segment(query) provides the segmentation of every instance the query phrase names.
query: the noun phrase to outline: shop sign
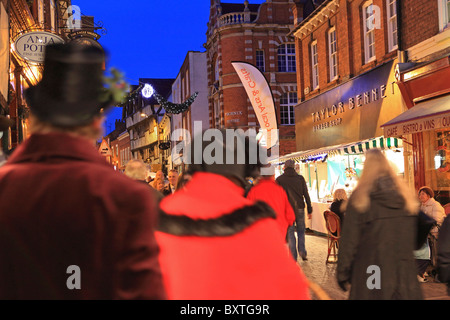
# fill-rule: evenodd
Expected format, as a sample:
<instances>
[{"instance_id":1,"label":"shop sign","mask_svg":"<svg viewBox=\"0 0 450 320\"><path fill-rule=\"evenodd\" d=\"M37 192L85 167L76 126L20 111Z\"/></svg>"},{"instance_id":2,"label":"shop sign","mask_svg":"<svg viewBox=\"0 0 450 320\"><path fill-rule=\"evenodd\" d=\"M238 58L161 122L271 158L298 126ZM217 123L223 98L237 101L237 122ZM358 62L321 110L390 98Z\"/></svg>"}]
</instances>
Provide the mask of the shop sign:
<instances>
[{"instance_id":1,"label":"shop sign","mask_svg":"<svg viewBox=\"0 0 450 320\"><path fill-rule=\"evenodd\" d=\"M22 35L18 37L15 41L15 50L21 58L30 62L37 63L44 63L45 47L46 45L60 43L64 43L64 40L60 37L52 33L48 32L40 31L34 32L29 32Z\"/></svg>"},{"instance_id":2,"label":"shop sign","mask_svg":"<svg viewBox=\"0 0 450 320\"><path fill-rule=\"evenodd\" d=\"M297 150L312 150L327 146L349 143L381 136L383 132L380 125L400 114L406 108L395 80L394 61L390 61L317 96L303 102L295 107L296 131Z\"/></svg>"},{"instance_id":3,"label":"shop sign","mask_svg":"<svg viewBox=\"0 0 450 320\"><path fill-rule=\"evenodd\" d=\"M265 130L267 144L267 148L270 148L274 146L278 143L277 124L273 95L270 87L265 77L261 72L261 71L251 64L244 62L232 62L232 65L236 71L245 89L261 128Z\"/></svg>"},{"instance_id":4,"label":"shop sign","mask_svg":"<svg viewBox=\"0 0 450 320\"><path fill-rule=\"evenodd\" d=\"M384 127L384 132L386 137L392 137L416 133L433 130L442 129L450 129L450 111L446 114L423 118L409 121L397 124L389 125Z\"/></svg>"}]
</instances>

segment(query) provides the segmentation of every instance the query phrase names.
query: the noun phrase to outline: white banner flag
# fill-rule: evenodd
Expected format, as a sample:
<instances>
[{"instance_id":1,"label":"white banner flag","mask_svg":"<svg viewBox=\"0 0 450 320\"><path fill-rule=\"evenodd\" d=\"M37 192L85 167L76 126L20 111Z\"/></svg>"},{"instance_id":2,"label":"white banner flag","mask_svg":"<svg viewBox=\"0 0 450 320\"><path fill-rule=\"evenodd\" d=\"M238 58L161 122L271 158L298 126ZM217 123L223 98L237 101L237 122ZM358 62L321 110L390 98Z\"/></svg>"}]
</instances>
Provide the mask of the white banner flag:
<instances>
[{"instance_id":1,"label":"white banner flag","mask_svg":"<svg viewBox=\"0 0 450 320\"><path fill-rule=\"evenodd\" d=\"M278 138L277 123L272 92L266 79L262 73L254 66L245 62L231 62L236 71L245 89L253 107L261 128L263 131L263 135L269 149L278 143Z\"/></svg>"}]
</instances>

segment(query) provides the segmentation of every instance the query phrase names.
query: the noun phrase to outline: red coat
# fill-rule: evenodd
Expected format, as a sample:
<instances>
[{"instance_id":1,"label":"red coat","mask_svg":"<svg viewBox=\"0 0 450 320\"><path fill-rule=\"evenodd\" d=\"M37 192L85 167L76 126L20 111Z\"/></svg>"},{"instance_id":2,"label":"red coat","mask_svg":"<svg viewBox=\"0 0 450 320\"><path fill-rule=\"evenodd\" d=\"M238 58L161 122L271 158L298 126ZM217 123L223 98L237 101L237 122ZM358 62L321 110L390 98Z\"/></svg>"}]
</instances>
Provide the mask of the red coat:
<instances>
[{"instance_id":1,"label":"red coat","mask_svg":"<svg viewBox=\"0 0 450 320\"><path fill-rule=\"evenodd\" d=\"M244 197L244 190L222 176L210 173L196 173L184 188L165 198L161 201L160 231L156 232L156 237L161 249L160 260L164 281L169 299L246 300L309 299L309 292L306 278L297 264L293 261L285 244L280 235L274 212L267 204L254 202Z\"/></svg>"},{"instance_id":2,"label":"red coat","mask_svg":"<svg viewBox=\"0 0 450 320\"><path fill-rule=\"evenodd\" d=\"M295 214L286 194L285 190L279 185L271 178L262 178L256 185L251 188L247 196L247 198L255 201L259 200L265 202L271 206L277 214L277 220L279 224L283 237L285 237L287 230L288 226L292 225L295 220Z\"/></svg>"},{"instance_id":3,"label":"red coat","mask_svg":"<svg viewBox=\"0 0 450 320\"><path fill-rule=\"evenodd\" d=\"M147 186L132 180L120 173L115 172L89 141L64 134L33 135L14 152L6 165L0 168L0 299L157 299L166 298L157 257L159 252L153 231L156 224L155 202ZM77 273L67 269L73 265L80 267L81 289L69 290L66 282L76 284Z\"/></svg>"}]
</instances>

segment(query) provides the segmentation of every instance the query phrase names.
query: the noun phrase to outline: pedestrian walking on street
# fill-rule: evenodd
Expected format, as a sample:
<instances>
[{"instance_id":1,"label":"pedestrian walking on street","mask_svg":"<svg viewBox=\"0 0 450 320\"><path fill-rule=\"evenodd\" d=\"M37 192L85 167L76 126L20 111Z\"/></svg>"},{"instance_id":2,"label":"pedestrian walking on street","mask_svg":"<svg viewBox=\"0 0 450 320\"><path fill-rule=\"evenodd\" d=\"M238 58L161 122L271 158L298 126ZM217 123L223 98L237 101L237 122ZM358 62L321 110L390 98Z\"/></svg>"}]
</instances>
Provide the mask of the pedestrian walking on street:
<instances>
[{"instance_id":1,"label":"pedestrian walking on street","mask_svg":"<svg viewBox=\"0 0 450 320\"><path fill-rule=\"evenodd\" d=\"M131 180L123 174L115 171L98 152L94 144L102 132L102 109L116 103L111 99L104 100L100 97L104 92L103 78L104 52L96 47L80 45L73 42L67 44L47 45L42 81L25 92L31 110L30 121L31 136L17 148L8 161L0 170L0 299L164 299L165 295L158 259L159 250L153 234L157 216L154 209L155 201L149 194L148 187Z\"/></svg>"},{"instance_id":2,"label":"pedestrian walking on street","mask_svg":"<svg viewBox=\"0 0 450 320\"><path fill-rule=\"evenodd\" d=\"M450 295L450 215L444 219L441 227L440 232L439 240L437 244L437 250L438 256L437 265L438 279L442 282L447 284L448 295Z\"/></svg>"},{"instance_id":3,"label":"pedestrian walking on street","mask_svg":"<svg viewBox=\"0 0 450 320\"><path fill-rule=\"evenodd\" d=\"M146 164L142 160L136 159L131 159L126 165L125 169L124 174L130 178L138 182L146 185L150 191L152 197L156 200L157 204L156 209L158 208L160 200L163 198L163 194L149 185L147 181L146 182L147 176L147 172L148 170Z\"/></svg>"},{"instance_id":4,"label":"pedestrian walking on street","mask_svg":"<svg viewBox=\"0 0 450 320\"><path fill-rule=\"evenodd\" d=\"M273 166L269 168L265 168L267 171L262 170L261 177L255 186L251 188L247 196L248 199L255 201L262 201L270 205L277 215L277 219L283 239L286 240L288 227L292 226L295 221L295 214L285 191L275 180L275 174Z\"/></svg>"},{"instance_id":5,"label":"pedestrian walking on street","mask_svg":"<svg viewBox=\"0 0 450 320\"><path fill-rule=\"evenodd\" d=\"M292 160L286 160L284 167L284 173L276 179L277 183L283 187L287 194L295 213L296 221L294 225L289 227L288 232L288 239L290 250L295 261L297 261L298 254L303 260L307 260L307 253L305 245L305 201L309 220L311 219L312 209L311 201L305 179L294 170L295 162ZM295 236L295 232L297 233L297 237Z\"/></svg>"},{"instance_id":6,"label":"pedestrian walking on street","mask_svg":"<svg viewBox=\"0 0 450 320\"><path fill-rule=\"evenodd\" d=\"M422 299L422 293L416 276L417 270L413 254L417 241L417 231L419 204L414 192L395 174L384 154L379 149L372 149L366 152L366 158L361 177L358 184L349 199L339 246L337 274L338 283L343 290L347 290L350 284L350 292L349 299L377 300L408 299Z\"/></svg>"},{"instance_id":7,"label":"pedestrian walking on street","mask_svg":"<svg viewBox=\"0 0 450 320\"><path fill-rule=\"evenodd\" d=\"M164 281L169 299L182 300L266 300L309 299L309 290L306 278L299 268L286 253L285 241L280 237L275 212L265 203L252 201L244 197L245 178L253 175L258 168L257 164L249 163L249 147L250 139L237 131L232 141L224 130L210 129L214 131L216 139L212 141L207 137L203 142L203 133L197 134L193 139L188 151L191 161L189 172L193 176L183 188L162 200L159 230L156 235L161 251L160 258ZM213 161L204 154L215 149L215 156ZM196 151L201 160L194 162ZM238 163L237 158L246 160Z\"/></svg>"}]
</instances>

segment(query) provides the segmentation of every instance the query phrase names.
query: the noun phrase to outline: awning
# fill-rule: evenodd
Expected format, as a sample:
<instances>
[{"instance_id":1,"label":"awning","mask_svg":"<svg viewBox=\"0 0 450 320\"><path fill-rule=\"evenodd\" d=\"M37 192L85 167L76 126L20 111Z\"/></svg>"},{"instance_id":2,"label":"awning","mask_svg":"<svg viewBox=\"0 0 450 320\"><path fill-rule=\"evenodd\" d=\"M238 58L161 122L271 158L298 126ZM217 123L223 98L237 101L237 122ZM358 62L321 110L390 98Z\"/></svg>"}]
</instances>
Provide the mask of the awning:
<instances>
[{"instance_id":1,"label":"awning","mask_svg":"<svg viewBox=\"0 0 450 320\"><path fill-rule=\"evenodd\" d=\"M450 128L450 94L442 97L437 98L419 103L395 118L382 125L384 132L384 136L389 137L398 136L426 131L439 129Z\"/></svg>"},{"instance_id":2,"label":"awning","mask_svg":"<svg viewBox=\"0 0 450 320\"><path fill-rule=\"evenodd\" d=\"M402 140L397 138L391 137L386 138L384 137L378 137L352 143L330 146L317 149L293 153L279 158L278 162L282 163L289 159L297 161L307 161L320 160L326 155L330 156L340 155L361 154L370 149L376 148L384 150L389 149L397 149L403 147Z\"/></svg>"}]
</instances>

